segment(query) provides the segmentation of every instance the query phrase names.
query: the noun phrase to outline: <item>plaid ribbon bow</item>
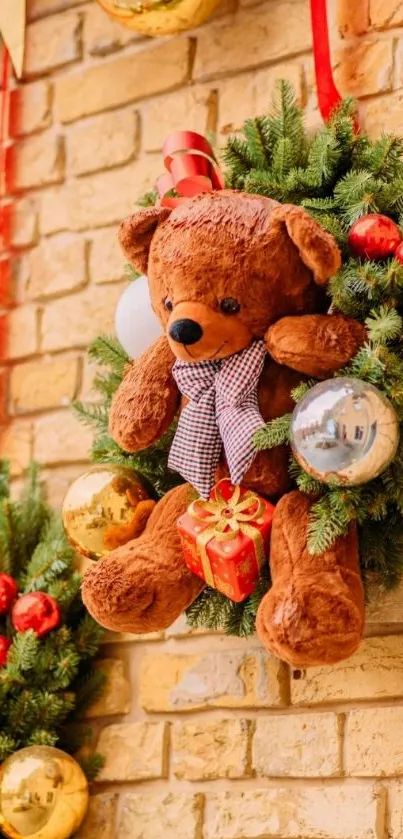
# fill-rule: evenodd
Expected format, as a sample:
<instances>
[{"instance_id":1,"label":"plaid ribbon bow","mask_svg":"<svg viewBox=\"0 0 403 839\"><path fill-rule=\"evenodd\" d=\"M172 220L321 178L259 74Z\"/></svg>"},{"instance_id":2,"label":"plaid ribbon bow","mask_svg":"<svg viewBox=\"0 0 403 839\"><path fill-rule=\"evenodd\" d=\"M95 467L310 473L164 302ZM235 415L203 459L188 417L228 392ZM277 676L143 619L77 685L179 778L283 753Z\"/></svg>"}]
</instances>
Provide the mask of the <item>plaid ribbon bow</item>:
<instances>
[{"instance_id":1,"label":"plaid ribbon bow","mask_svg":"<svg viewBox=\"0 0 403 839\"><path fill-rule=\"evenodd\" d=\"M214 484L214 478L223 446L232 484L239 485L256 455L252 445L253 434L265 425L258 406L257 387L267 352L263 341L256 341L249 348L226 359L216 361L188 362L177 361L174 366L173 374L180 391L189 401L181 414L169 457L169 467L177 472L197 490L202 498L207 499Z\"/></svg>"}]
</instances>

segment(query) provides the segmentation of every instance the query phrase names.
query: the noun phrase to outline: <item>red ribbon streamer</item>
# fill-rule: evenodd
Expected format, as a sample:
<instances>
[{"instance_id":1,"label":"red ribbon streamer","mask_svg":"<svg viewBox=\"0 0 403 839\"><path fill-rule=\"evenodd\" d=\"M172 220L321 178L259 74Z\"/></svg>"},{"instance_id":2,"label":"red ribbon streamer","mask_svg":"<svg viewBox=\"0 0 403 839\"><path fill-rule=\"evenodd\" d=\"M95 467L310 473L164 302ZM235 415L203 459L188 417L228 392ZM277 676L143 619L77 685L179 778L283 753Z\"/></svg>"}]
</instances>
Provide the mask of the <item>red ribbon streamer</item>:
<instances>
[{"instance_id":1,"label":"red ribbon streamer","mask_svg":"<svg viewBox=\"0 0 403 839\"><path fill-rule=\"evenodd\" d=\"M313 47L318 103L320 111L324 121L327 121L336 107L340 104L342 98L336 86L334 81L331 63L328 22L326 0L311 0L311 20L313 40Z\"/></svg>"},{"instance_id":2,"label":"red ribbon streamer","mask_svg":"<svg viewBox=\"0 0 403 839\"><path fill-rule=\"evenodd\" d=\"M199 194L224 189L225 183L213 150L207 139L198 133L190 131L179 131L171 134L166 140L163 147L164 164L167 172L158 179L157 186L161 206L173 208L185 202ZM170 195L175 190L176 196Z\"/></svg>"}]
</instances>

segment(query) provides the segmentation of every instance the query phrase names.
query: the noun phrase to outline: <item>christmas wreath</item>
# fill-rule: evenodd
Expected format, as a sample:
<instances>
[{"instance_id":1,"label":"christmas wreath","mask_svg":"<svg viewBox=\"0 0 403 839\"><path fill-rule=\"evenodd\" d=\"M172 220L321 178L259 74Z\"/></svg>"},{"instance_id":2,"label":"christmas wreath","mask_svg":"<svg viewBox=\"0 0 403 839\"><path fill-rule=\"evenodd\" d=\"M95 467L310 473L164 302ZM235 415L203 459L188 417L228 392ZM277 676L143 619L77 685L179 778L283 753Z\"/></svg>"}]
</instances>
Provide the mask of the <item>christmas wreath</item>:
<instances>
[{"instance_id":1,"label":"christmas wreath","mask_svg":"<svg viewBox=\"0 0 403 839\"><path fill-rule=\"evenodd\" d=\"M327 287L329 311L354 321L363 341L358 341L353 357L335 373L335 381L353 401L371 396L374 411L370 430L374 465L360 472L360 457L365 448L359 423L354 441L345 440L354 450L355 477L348 477L348 465L334 461L328 475L304 450L304 425L300 416L319 409L317 399L323 397L323 375L306 380L291 391L296 409L277 416L253 436L256 450L267 451L292 442L294 454L289 455L289 470L294 486L309 500L308 553L314 558L332 550L340 539L347 539L352 527L358 529L360 566L364 577L375 574L380 586L388 588L398 585L403 569L403 442L399 440L399 425L403 420L403 352L402 348L403 260L400 228L403 222L403 139L386 134L374 141L357 129L355 103L346 99L333 113L327 124L311 136L304 128L304 116L288 83L280 82L270 115L245 121L242 138L230 138L224 151L226 188L300 207L335 239L342 255L342 263ZM94 405L75 405L82 419L97 429L92 454L95 463L128 468L140 474L157 499L182 482L180 477L168 468L168 453L177 427L174 422L158 442L130 455L108 432L112 400L121 383L130 359L117 340L102 336L91 347L90 356L104 368L94 382L101 401ZM271 585L266 565L255 590L240 602L235 602L208 584L186 610L191 627L205 627L244 637L255 632L257 610ZM334 443L334 429L340 418L334 416L335 397L328 398L336 388L328 380L325 395L328 435ZM158 196L151 192L141 204L153 208ZM332 445L323 438L323 453ZM166 195L176 200L175 192Z\"/></svg>"}]
</instances>

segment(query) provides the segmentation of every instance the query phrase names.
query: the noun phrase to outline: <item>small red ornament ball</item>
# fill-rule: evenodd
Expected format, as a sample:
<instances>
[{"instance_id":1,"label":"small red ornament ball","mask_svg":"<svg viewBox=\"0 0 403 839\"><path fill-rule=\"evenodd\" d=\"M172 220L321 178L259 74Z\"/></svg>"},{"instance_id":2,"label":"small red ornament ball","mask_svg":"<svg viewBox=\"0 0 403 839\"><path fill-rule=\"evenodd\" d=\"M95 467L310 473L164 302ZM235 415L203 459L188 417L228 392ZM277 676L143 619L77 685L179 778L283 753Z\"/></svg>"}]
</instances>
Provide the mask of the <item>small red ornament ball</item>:
<instances>
[{"instance_id":1,"label":"small red ornament ball","mask_svg":"<svg viewBox=\"0 0 403 839\"><path fill-rule=\"evenodd\" d=\"M21 632L25 632L31 629L35 632L38 637L42 637L58 626L60 622L60 609L58 603L48 594L41 592L33 592L21 596L16 602L12 611L12 622L16 631Z\"/></svg>"},{"instance_id":2,"label":"small red ornament ball","mask_svg":"<svg viewBox=\"0 0 403 839\"><path fill-rule=\"evenodd\" d=\"M403 242L401 242L394 254L394 258L396 259L403 264Z\"/></svg>"},{"instance_id":3,"label":"small red ornament ball","mask_svg":"<svg viewBox=\"0 0 403 839\"><path fill-rule=\"evenodd\" d=\"M364 215L353 224L349 233L348 241L351 252L357 257L366 258L370 260L378 260L385 259L393 255L399 245L402 241L402 235L398 227L394 221L385 215L375 214Z\"/></svg>"},{"instance_id":4,"label":"small red ornament ball","mask_svg":"<svg viewBox=\"0 0 403 839\"><path fill-rule=\"evenodd\" d=\"M6 665L9 647L11 646L11 640L5 636L0 635L0 668Z\"/></svg>"},{"instance_id":5,"label":"small red ornament ball","mask_svg":"<svg viewBox=\"0 0 403 839\"><path fill-rule=\"evenodd\" d=\"M4 573L0 573L0 616L8 613L13 603L16 599L18 594L18 588L14 579L10 576Z\"/></svg>"}]
</instances>

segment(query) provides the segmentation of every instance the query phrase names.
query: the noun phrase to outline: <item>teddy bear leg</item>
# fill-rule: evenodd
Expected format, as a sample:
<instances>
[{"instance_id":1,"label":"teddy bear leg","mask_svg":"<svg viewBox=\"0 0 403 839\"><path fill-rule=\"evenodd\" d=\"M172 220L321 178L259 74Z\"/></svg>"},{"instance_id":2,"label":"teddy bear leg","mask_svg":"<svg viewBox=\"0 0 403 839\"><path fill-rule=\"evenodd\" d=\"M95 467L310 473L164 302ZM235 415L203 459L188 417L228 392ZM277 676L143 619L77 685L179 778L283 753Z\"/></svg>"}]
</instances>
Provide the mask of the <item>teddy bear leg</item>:
<instances>
[{"instance_id":1,"label":"teddy bear leg","mask_svg":"<svg viewBox=\"0 0 403 839\"><path fill-rule=\"evenodd\" d=\"M359 565L357 530L352 526L347 535L338 539L334 545L320 556L312 556L307 549L307 532L311 502L308 498L296 490L283 497L277 506L273 522L270 562L273 586L261 601L257 617L257 632L266 648L280 658L297 668L335 663L349 657L358 647L363 634L364 622L364 594Z\"/></svg>"},{"instance_id":2,"label":"teddy bear leg","mask_svg":"<svg viewBox=\"0 0 403 839\"><path fill-rule=\"evenodd\" d=\"M85 575L82 586L82 598L89 612L103 627L112 631L139 634L162 630L170 626L201 592L205 583L189 571L184 560L176 524L178 517L185 512L190 500L191 491L189 485L181 485L168 493L155 507L141 536L114 550L96 563Z\"/></svg>"}]
</instances>

